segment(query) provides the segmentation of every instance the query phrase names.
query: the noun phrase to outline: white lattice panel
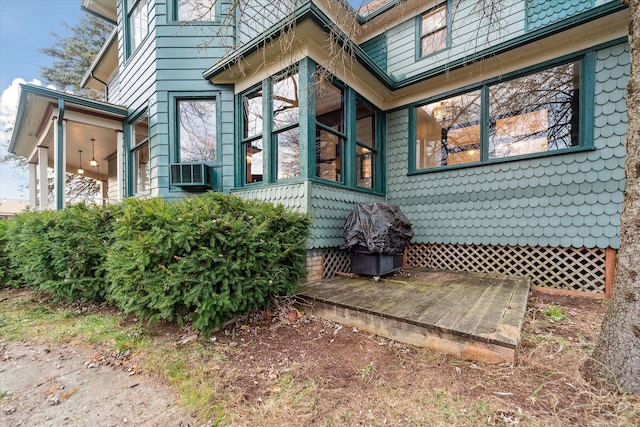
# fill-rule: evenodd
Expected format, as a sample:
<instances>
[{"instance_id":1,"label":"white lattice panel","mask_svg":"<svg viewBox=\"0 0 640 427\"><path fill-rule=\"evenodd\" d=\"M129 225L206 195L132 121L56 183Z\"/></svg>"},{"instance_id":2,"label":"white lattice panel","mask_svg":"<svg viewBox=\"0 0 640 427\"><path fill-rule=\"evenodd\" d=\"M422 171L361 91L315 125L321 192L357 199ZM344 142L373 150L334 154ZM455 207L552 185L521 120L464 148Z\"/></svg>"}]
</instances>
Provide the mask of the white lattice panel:
<instances>
[{"instance_id":1,"label":"white lattice panel","mask_svg":"<svg viewBox=\"0 0 640 427\"><path fill-rule=\"evenodd\" d=\"M605 293L605 250L598 248L563 248L553 247L487 246L443 244L426 245L422 244L411 244L407 249L407 265L416 267L506 274L530 277L532 285L549 288L603 294Z\"/></svg>"},{"instance_id":2,"label":"white lattice panel","mask_svg":"<svg viewBox=\"0 0 640 427\"><path fill-rule=\"evenodd\" d=\"M326 279L333 277L336 272L350 272L350 260L348 252L337 248L332 248L324 251L323 257L324 267L323 277Z\"/></svg>"}]
</instances>

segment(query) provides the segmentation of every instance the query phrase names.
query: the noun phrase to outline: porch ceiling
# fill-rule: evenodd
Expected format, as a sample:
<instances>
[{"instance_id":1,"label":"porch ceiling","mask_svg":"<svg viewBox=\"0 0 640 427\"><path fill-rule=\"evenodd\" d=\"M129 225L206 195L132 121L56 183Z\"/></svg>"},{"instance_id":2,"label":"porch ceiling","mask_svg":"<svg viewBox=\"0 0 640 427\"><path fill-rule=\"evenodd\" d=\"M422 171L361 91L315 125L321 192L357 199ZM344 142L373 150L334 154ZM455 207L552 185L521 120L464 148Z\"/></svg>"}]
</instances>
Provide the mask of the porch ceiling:
<instances>
[{"instance_id":1,"label":"porch ceiling","mask_svg":"<svg viewBox=\"0 0 640 427\"><path fill-rule=\"evenodd\" d=\"M89 163L94 154L91 139L95 137L95 158L102 167L101 174L106 173L106 159L117 151L117 132L123 130L123 121L127 113L126 108L75 96L38 86L26 84L21 86L18 108L14 130L9 147L9 151L27 159L28 162L37 163L37 147L48 147L48 167L54 167L54 139L55 127L53 123L61 113L66 125L66 168L71 174L80 167L79 150L82 150L82 165L88 176L98 177L98 168L92 168Z\"/></svg>"}]
</instances>

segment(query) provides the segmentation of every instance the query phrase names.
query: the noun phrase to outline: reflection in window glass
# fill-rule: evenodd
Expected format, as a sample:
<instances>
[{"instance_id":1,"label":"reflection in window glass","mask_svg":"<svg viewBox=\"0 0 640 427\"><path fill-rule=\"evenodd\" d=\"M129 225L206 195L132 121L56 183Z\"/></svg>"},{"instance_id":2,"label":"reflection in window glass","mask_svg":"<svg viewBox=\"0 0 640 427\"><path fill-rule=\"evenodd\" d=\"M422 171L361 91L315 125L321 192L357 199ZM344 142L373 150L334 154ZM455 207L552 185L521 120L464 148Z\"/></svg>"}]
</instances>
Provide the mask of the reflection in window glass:
<instances>
[{"instance_id":1,"label":"reflection in window glass","mask_svg":"<svg viewBox=\"0 0 640 427\"><path fill-rule=\"evenodd\" d=\"M295 127L276 134L277 146L277 179L282 179L298 177L300 174L300 163L299 158L300 152L299 127Z\"/></svg>"},{"instance_id":2,"label":"reflection in window glass","mask_svg":"<svg viewBox=\"0 0 640 427\"><path fill-rule=\"evenodd\" d=\"M247 94L242 97L243 119L243 138L247 138L253 136L262 134L263 126L262 92L261 88Z\"/></svg>"},{"instance_id":3,"label":"reflection in window glass","mask_svg":"<svg viewBox=\"0 0 640 427\"><path fill-rule=\"evenodd\" d=\"M130 44L131 52L135 51L136 49L141 43L148 33L148 6L149 0L139 0L136 2L129 0L129 20Z\"/></svg>"},{"instance_id":4,"label":"reflection in window glass","mask_svg":"<svg viewBox=\"0 0 640 427\"><path fill-rule=\"evenodd\" d=\"M215 21L215 0L177 0L177 19L180 21Z\"/></svg>"},{"instance_id":5,"label":"reflection in window glass","mask_svg":"<svg viewBox=\"0 0 640 427\"><path fill-rule=\"evenodd\" d=\"M262 139L254 139L256 140L249 141L243 144L243 149L245 160L245 168L246 174L245 183L253 183L262 182L263 178L263 144Z\"/></svg>"},{"instance_id":6,"label":"reflection in window glass","mask_svg":"<svg viewBox=\"0 0 640 427\"><path fill-rule=\"evenodd\" d=\"M375 110L368 105L357 99L356 104L356 138L357 142L373 148L375 145Z\"/></svg>"},{"instance_id":7,"label":"reflection in window glass","mask_svg":"<svg viewBox=\"0 0 640 427\"><path fill-rule=\"evenodd\" d=\"M133 171L134 179L133 186L135 194L139 194L148 192L150 188L150 163L149 165L150 156L148 140L148 116L145 114L135 121L132 126L132 139Z\"/></svg>"},{"instance_id":8,"label":"reflection in window glass","mask_svg":"<svg viewBox=\"0 0 640 427\"><path fill-rule=\"evenodd\" d=\"M211 99L205 100L178 100L177 105L179 125L179 132L180 162L215 161L217 153L216 126L216 107L215 100Z\"/></svg>"},{"instance_id":9,"label":"reflection in window glass","mask_svg":"<svg viewBox=\"0 0 640 427\"><path fill-rule=\"evenodd\" d=\"M364 188L373 189L374 185L374 171L373 167L376 154L375 148L376 146L376 113L373 108L359 99L356 99L356 172L357 186Z\"/></svg>"},{"instance_id":10,"label":"reflection in window glass","mask_svg":"<svg viewBox=\"0 0 640 427\"><path fill-rule=\"evenodd\" d=\"M134 186L136 195L148 192L150 188L149 146L147 142L134 149Z\"/></svg>"},{"instance_id":11,"label":"reflection in window glass","mask_svg":"<svg viewBox=\"0 0 640 427\"><path fill-rule=\"evenodd\" d=\"M294 74L274 83L272 88L273 98L273 128L277 129L288 124L298 122L299 116L298 75Z\"/></svg>"},{"instance_id":12,"label":"reflection in window glass","mask_svg":"<svg viewBox=\"0 0 640 427\"><path fill-rule=\"evenodd\" d=\"M316 118L317 122L321 123L339 132L344 132L344 118L343 95L342 90L324 79L319 79L316 84Z\"/></svg>"},{"instance_id":13,"label":"reflection in window glass","mask_svg":"<svg viewBox=\"0 0 640 427\"><path fill-rule=\"evenodd\" d=\"M421 24L421 35L420 40L421 56L424 56L446 48L446 6L442 6L423 16Z\"/></svg>"},{"instance_id":14,"label":"reflection in window glass","mask_svg":"<svg viewBox=\"0 0 640 427\"><path fill-rule=\"evenodd\" d=\"M316 176L328 180L342 182L342 151L343 139L334 133L318 127L316 129Z\"/></svg>"},{"instance_id":15,"label":"reflection in window glass","mask_svg":"<svg viewBox=\"0 0 640 427\"><path fill-rule=\"evenodd\" d=\"M443 100L416 108L416 168L420 169L480 161L480 111L481 107L480 90Z\"/></svg>"},{"instance_id":16,"label":"reflection in window glass","mask_svg":"<svg viewBox=\"0 0 640 427\"><path fill-rule=\"evenodd\" d=\"M369 149L358 145L356 149L356 157L357 179L357 186L360 187L371 189L373 188L373 152Z\"/></svg>"},{"instance_id":17,"label":"reflection in window glass","mask_svg":"<svg viewBox=\"0 0 640 427\"><path fill-rule=\"evenodd\" d=\"M489 158L498 158L549 151L579 146L579 63L575 62L545 70L519 78L491 86L489 98L490 113L489 142Z\"/></svg>"}]
</instances>

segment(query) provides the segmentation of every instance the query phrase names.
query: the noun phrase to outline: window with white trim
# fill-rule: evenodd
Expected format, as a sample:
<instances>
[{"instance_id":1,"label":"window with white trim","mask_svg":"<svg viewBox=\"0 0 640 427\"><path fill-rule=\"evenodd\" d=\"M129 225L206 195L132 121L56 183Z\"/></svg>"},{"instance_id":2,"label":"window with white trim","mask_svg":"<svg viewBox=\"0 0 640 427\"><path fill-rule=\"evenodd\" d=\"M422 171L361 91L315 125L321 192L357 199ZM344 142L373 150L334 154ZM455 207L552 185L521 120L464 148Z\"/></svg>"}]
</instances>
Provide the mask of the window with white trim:
<instances>
[{"instance_id":1,"label":"window with white trim","mask_svg":"<svg viewBox=\"0 0 640 427\"><path fill-rule=\"evenodd\" d=\"M128 0L127 3L128 17L127 21L128 25L129 55L137 49L148 34L149 30L149 4L150 0Z\"/></svg>"},{"instance_id":2,"label":"window with white trim","mask_svg":"<svg viewBox=\"0 0 640 427\"><path fill-rule=\"evenodd\" d=\"M428 12L421 17L420 22L419 56L423 57L442 50L447 47L447 6L445 4Z\"/></svg>"},{"instance_id":3,"label":"window with white trim","mask_svg":"<svg viewBox=\"0 0 640 427\"><path fill-rule=\"evenodd\" d=\"M187 22L188 21L201 21L205 22L210 21L215 21L216 17L216 0L175 0L176 18L179 21Z\"/></svg>"}]
</instances>

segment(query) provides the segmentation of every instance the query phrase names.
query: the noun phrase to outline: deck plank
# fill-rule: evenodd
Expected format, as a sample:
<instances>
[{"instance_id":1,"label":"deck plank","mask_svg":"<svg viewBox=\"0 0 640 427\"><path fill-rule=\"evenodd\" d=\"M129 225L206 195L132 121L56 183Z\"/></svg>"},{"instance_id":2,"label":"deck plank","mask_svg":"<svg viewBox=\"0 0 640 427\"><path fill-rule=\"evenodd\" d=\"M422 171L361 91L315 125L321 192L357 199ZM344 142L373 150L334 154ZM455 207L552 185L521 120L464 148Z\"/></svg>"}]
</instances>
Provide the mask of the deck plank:
<instances>
[{"instance_id":1,"label":"deck plank","mask_svg":"<svg viewBox=\"0 0 640 427\"><path fill-rule=\"evenodd\" d=\"M318 308L318 315L348 324L352 324L374 333L407 342L457 354L463 357L479 360L515 362L529 290L529 279L493 274L456 272L410 268L399 274L383 278L378 282L362 277L336 277L329 280L302 285L299 294L305 300L315 301ZM307 307L308 311L313 312L313 307Z\"/></svg>"}]
</instances>

